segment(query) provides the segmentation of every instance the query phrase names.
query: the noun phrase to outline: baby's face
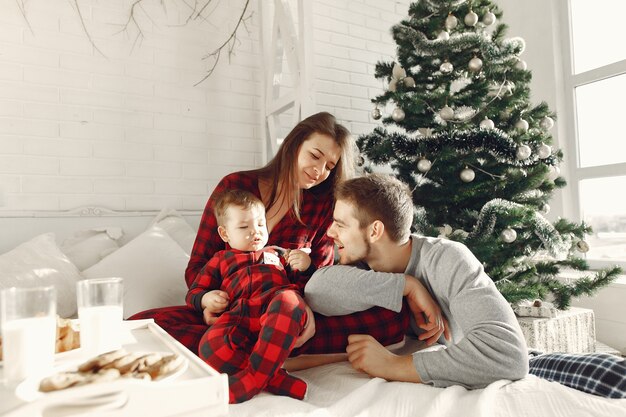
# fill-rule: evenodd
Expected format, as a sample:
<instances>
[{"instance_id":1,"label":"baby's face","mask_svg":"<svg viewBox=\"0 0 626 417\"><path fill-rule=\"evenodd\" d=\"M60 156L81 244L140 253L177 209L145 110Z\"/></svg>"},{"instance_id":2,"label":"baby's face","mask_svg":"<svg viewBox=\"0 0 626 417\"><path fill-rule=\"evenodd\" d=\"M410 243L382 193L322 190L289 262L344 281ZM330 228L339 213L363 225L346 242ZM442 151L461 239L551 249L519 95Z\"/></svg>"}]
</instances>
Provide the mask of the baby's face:
<instances>
[{"instance_id":1,"label":"baby's face","mask_svg":"<svg viewBox=\"0 0 626 417\"><path fill-rule=\"evenodd\" d=\"M256 251L263 248L267 244L268 238L268 233L265 216L265 210L260 207L254 206L249 209L244 209L237 206L229 206L226 211L226 221L223 227L222 239L226 242L228 242L231 248L243 251Z\"/></svg>"}]
</instances>

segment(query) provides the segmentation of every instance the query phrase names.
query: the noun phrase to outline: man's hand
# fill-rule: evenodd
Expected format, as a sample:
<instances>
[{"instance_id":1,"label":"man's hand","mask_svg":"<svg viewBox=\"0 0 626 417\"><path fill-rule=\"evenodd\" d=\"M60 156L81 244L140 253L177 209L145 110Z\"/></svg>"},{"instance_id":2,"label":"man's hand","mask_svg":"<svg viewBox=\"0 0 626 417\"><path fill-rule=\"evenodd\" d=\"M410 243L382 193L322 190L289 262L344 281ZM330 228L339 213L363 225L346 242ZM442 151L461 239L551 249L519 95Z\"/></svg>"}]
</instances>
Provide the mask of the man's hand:
<instances>
[{"instance_id":1,"label":"man's hand","mask_svg":"<svg viewBox=\"0 0 626 417\"><path fill-rule=\"evenodd\" d=\"M411 355L403 356L399 356L390 352L370 335L356 334L348 336L348 344L346 351L350 362L354 369L364 372L374 377L380 377L392 381L415 382L420 383L421 379L414 366Z\"/></svg>"},{"instance_id":2,"label":"man's hand","mask_svg":"<svg viewBox=\"0 0 626 417\"><path fill-rule=\"evenodd\" d=\"M298 337L294 346L294 348L298 348L302 346L306 342L314 335L316 330L315 325L315 321L313 312L309 306L305 304L305 308L307 316L307 320L304 327L302 331Z\"/></svg>"},{"instance_id":3,"label":"man's hand","mask_svg":"<svg viewBox=\"0 0 626 417\"><path fill-rule=\"evenodd\" d=\"M444 317L438 304L431 296L427 289L421 283L418 279L409 275L405 275L405 286L403 294L407 299L410 308L415 318L417 326L426 331L418 336L419 340L425 340L427 345L431 345L435 343L443 333L446 340L450 341L450 332L448 322Z\"/></svg>"}]
</instances>

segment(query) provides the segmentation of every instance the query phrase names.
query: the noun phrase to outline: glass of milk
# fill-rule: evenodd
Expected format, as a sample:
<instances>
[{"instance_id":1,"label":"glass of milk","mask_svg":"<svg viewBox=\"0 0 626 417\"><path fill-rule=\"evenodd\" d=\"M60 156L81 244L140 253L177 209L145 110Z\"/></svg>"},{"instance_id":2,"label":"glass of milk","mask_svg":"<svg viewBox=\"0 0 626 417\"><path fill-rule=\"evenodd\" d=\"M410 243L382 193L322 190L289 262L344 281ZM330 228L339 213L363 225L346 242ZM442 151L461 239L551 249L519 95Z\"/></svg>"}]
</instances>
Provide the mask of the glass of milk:
<instances>
[{"instance_id":1,"label":"glass of milk","mask_svg":"<svg viewBox=\"0 0 626 417\"><path fill-rule=\"evenodd\" d=\"M51 373L53 367L56 341L56 289L52 286L45 287L21 288L12 287L0 291L0 327L3 340L2 344L5 382L10 385L31 377L41 377Z\"/></svg>"},{"instance_id":2,"label":"glass of milk","mask_svg":"<svg viewBox=\"0 0 626 417\"><path fill-rule=\"evenodd\" d=\"M80 326L80 344L84 356L89 357L121 348L123 311L123 278L99 278L81 280L77 282L77 303Z\"/></svg>"}]
</instances>

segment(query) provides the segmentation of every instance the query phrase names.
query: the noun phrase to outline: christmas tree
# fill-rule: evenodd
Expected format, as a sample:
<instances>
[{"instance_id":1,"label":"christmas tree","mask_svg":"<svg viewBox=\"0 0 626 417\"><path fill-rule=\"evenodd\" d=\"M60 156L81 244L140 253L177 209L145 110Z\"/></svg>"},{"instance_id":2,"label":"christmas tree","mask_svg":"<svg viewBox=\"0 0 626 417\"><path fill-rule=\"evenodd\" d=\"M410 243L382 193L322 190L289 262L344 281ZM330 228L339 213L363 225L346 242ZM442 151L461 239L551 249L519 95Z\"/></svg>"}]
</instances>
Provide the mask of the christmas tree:
<instances>
[{"instance_id":1,"label":"christmas tree","mask_svg":"<svg viewBox=\"0 0 626 417\"><path fill-rule=\"evenodd\" d=\"M589 269L581 254L589 249L583 237L592 231L587 225L559 218L553 224L545 218L553 191L566 185L558 166L563 157L562 151L551 148L552 138L550 132L556 116L545 103L534 105L529 102L531 73L520 56L526 46L521 38L505 38L507 26L499 22L503 12L490 0L421 0L410 5L408 18L393 27L392 33L397 45L397 61L377 63L375 75L387 83L387 90L372 100L375 106L371 116L384 124L358 139L359 148L370 163L390 166L398 177L411 187L416 208L415 229L426 236L441 236L464 243L484 265L486 271L509 302L514 303L526 299L553 300L558 308L568 308L573 296L591 293L614 280L621 271L618 267L600 271L571 283L560 282L557 277L562 267L585 271ZM391 113L384 117L385 109Z\"/></svg>"}]
</instances>

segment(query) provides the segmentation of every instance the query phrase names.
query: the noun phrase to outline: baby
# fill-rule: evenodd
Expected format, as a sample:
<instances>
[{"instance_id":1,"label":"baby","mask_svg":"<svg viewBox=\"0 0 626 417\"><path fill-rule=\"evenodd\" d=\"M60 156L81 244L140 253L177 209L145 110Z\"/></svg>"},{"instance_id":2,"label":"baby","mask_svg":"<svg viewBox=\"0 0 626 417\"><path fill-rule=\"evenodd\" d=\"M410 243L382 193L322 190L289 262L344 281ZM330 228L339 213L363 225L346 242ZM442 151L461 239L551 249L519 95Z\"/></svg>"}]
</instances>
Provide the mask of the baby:
<instances>
[{"instance_id":1,"label":"baby","mask_svg":"<svg viewBox=\"0 0 626 417\"><path fill-rule=\"evenodd\" d=\"M188 305L203 313L206 322L211 325L199 343L199 356L215 369L229 375L229 402L235 403L247 400L263 390L300 399L304 398L307 387L305 382L287 373L282 366L292 350L306 342L305 336L298 338L307 326L311 313L300 294L297 282L312 273L310 257L302 250L291 250L286 261L280 257L276 248L265 246L268 240L264 205L257 197L247 191L229 190L220 195L214 206L220 238L232 248L217 252L202 269L189 289L186 299ZM282 262L288 262L287 268Z\"/></svg>"}]
</instances>

